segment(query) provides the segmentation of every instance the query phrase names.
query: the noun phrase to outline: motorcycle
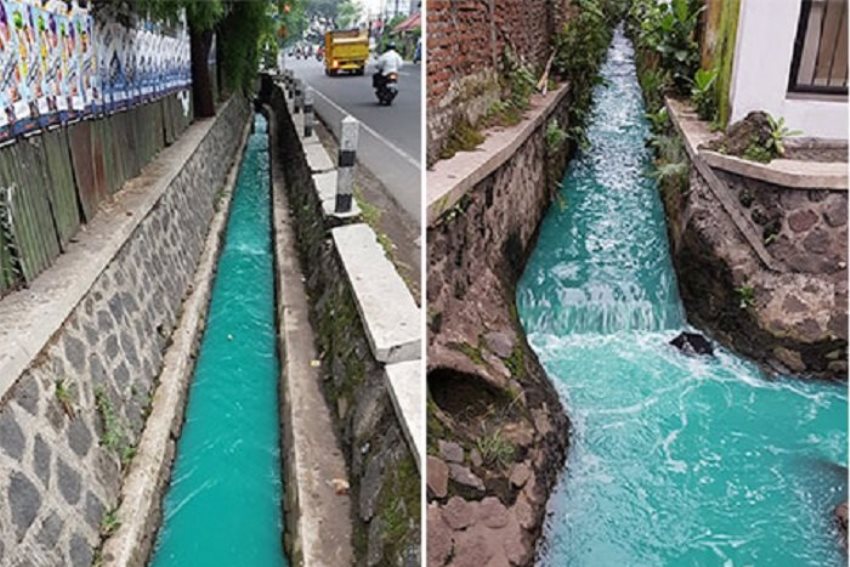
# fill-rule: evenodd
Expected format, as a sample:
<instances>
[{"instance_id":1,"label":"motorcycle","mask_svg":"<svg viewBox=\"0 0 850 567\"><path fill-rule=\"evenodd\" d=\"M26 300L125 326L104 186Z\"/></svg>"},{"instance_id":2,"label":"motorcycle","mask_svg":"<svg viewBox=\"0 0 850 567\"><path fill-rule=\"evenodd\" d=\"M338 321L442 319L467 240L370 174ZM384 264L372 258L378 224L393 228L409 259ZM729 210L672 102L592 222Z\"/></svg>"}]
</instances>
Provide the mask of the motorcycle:
<instances>
[{"instance_id":1,"label":"motorcycle","mask_svg":"<svg viewBox=\"0 0 850 567\"><path fill-rule=\"evenodd\" d=\"M383 77L383 80L379 79L380 75L376 75L375 86L376 95L381 105L390 106L393 100L398 94L398 86L397 88L398 77L397 73L390 73Z\"/></svg>"}]
</instances>

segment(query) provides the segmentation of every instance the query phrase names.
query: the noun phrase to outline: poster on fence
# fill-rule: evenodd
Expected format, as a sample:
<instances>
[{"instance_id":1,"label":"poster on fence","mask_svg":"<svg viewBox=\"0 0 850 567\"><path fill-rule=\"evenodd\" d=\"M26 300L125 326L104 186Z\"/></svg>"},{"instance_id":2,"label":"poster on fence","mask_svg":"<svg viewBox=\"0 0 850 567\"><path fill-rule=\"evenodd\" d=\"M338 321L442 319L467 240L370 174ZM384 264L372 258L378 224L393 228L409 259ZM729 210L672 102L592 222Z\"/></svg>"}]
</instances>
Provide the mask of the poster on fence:
<instances>
[{"instance_id":1,"label":"poster on fence","mask_svg":"<svg viewBox=\"0 0 850 567\"><path fill-rule=\"evenodd\" d=\"M14 137L85 118L124 110L191 87L190 47L185 18L168 27L139 18L128 27L114 20L96 21L85 5L63 0L0 0L0 144Z\"/></svg>"}]
</instances>

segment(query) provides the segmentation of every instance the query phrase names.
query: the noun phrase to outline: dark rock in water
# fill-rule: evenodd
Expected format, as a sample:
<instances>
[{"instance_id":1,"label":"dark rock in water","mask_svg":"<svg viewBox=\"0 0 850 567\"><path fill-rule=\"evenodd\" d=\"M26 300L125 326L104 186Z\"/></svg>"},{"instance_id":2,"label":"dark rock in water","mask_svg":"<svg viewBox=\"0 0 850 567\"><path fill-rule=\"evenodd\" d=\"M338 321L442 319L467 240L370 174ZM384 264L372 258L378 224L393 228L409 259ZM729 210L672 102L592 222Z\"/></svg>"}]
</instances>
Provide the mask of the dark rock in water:
<instances>
[{"instance_id":1,"label":"dark rock in water","mask_svg":"<svg viewBox=\"0 0 850 567\"><path fill-rule=\"evenodd\" d=\"M674 346L686 355L713 355L713 348L710 342L703 336L699 334L686 332L682 332L669 343Z\"/></svg>"},{"instance_id":2,"label":"dark rock in water","mask_svg":"<svg viewBox=\"0 0 850 567\"><path fill-rule=\"evenodd\" d=\"M836 507L834 511L835 519L838 525L843 545L846 547L848 542L848 503L845 501Z\"/></svg>"}]
</instances>

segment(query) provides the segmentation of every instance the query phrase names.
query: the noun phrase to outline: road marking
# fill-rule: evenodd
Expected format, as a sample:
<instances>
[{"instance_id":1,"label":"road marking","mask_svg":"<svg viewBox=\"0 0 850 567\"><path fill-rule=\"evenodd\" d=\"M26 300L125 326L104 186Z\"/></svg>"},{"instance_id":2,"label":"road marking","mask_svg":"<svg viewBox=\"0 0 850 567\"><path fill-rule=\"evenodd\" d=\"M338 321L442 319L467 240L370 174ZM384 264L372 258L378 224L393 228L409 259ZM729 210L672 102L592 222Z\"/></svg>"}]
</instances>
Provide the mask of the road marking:
<instances>
[{"instance_id":1,"label":"road marking","mask_svg":"<svg viewBox=\"0 0 850 567\"><path fill-rule=\"evenodd\" d=\"M401 158L408 162L416 168L420 168L420 162L408 154L393 143L378 133L362 121L358 119L361 127L392 150L399 154ZM349 115L351 114L313 86L315 93L323 99L329 104L344 115Z\"/></svg>"}]
</instances>

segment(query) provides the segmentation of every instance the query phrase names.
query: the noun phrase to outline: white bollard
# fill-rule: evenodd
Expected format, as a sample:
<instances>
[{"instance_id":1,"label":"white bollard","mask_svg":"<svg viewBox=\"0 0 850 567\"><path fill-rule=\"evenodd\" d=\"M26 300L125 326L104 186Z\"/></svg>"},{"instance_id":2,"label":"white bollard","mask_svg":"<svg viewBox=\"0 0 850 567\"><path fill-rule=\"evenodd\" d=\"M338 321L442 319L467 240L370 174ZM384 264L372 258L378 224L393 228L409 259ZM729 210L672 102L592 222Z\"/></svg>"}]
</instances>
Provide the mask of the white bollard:
<instances>
[{"instance_id":1,"label":"white bollard","mask_svg":"<svg viewBox=\"0 0 850 567\"><path fill-rule=\"evenodd\" d=\"M295 79L294 96L294 106L293 113L296 114L300 113L303 103L303 88L301 79Z\"/></svg>"},{"instance_id":2,"label":"white bollard","mask_svg":"<svg viewBox=\"0 0 850 567\"><path fill-rule=\"evenodd\" d=\"M313 91L310 87L306 87L303 97L304 127L304 138L310 138L313 133L314 120L313 99Z\"/></svg>"},{"instance_id":3,"label":"white bollard","mask_svg":"<svg viewBox=\"0 0 850 567\"><path fill-rule=\"evenodd\" d=\"M350 115L342 119L338 159L337 184L335 212L340 213L346 213L351 211L354 179L354 173L359 132L359 121Z\"/></svg>"}]
</instances>

